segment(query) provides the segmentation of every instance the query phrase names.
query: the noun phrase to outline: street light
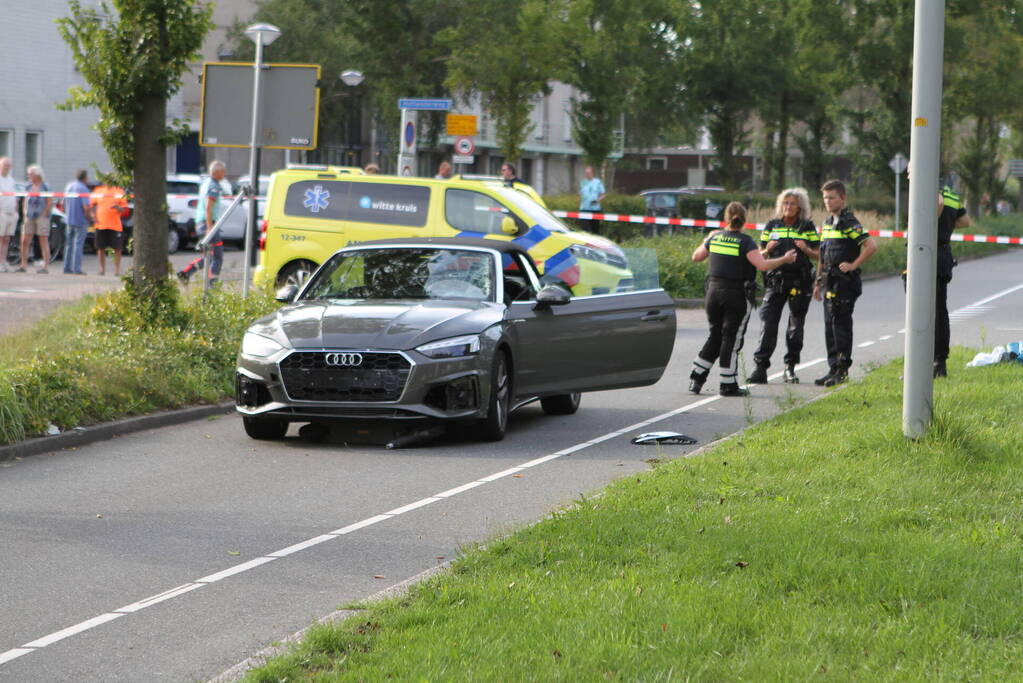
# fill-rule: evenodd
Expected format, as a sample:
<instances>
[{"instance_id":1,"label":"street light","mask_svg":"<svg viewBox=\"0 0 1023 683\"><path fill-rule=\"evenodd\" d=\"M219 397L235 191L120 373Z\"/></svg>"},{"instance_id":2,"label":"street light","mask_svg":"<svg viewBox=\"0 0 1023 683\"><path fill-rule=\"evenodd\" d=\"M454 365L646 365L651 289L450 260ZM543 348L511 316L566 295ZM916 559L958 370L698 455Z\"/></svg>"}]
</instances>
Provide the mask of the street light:
<instances>
[{"instance_id":1,"label":"street light","mask_svg":"<svg viewBox=\"0 0 1023 683\"><path fill-rule=\"evenodd\" d=\"M259 162L261 85L263 65L263 47L273 43L280 35L280 30L272 24L260 23L251 25L243 33L256 44L254 67L254 76L249 176L250 183L254 183L258 195ZM254 194L250 199L249 218L244 241L244 262L242 290L243 298L248 295L249 279L253 250L253 243L257 220L257 201Z\"/></svg>"},{"instance_id":2,"label":"street light","mask_svg":"<svg viewBox=\"0 0 1023 683\"><path fill-rule=\"evenodd\" d=\"M355 97L353 91L352 102L349 106L346 141L346 165L352 165L353 149L355 145L353 140L356 136L353 135L353 131L357 110L355 106ZM343 83L353 89L362 83L364 79L364 75L360 70L348 69L341 73L340 78Z\"/></svg>"}]
</instances>

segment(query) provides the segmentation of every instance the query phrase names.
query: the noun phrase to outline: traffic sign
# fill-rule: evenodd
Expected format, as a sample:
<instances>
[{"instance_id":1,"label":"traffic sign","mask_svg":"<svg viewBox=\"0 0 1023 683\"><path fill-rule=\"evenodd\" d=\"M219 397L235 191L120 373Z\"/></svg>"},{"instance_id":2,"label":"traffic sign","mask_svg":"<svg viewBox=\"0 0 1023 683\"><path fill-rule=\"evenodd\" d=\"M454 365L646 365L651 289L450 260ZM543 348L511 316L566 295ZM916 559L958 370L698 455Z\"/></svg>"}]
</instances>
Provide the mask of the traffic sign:
<instances>
[{"instance_id":1,"label":"traffic sign","mask_svg":"<svg viewBox=\"0 0 1023 683\"><path fill-rule=\"evenodd\" d=\"M261 92L261 122L257 145L262 148L311 150L317 147L320 66L305 64L273 64L264 64ZM199 145L204 146L237 147L251 147L251 127L238 123L251 121L254 83L252 63L217 62L203 64Z\"/></svg>"},{"instance_id":2,"label":"traffic sign","mask_svg":"<svg viewBox=\"0 0 1023 683\"><path fill-rule=\"evenodd\" d=\"M461 164L472 165L475 159L474 155L467 155L454 154L452 157L452 162L456 164Z\"/></svg>"},{"instance_id":3,"label":"traffic sign","mask_svg":"<svg viewBox=\"0 0 1023 683\"><path fill-rule=\"evenodd\" d=\"M446 124L447 134L453 136L474 136L478 134L478 124L476 115L462 114L454 114L450 113L446 115Z\"/></svg>"},{"instance_id":4,"label":"traffic sign","mask_svg":"<svg viewBox=\"0 0 1023 683\"><path fill-rule=\"evenodd\" d=\"M399 109L425 110L440 111L446 111L450 109L452 105L452 99L434 98L401 98L398 103Z\"/></svg>"},{"instance_id":5,"label":"traffic sign","mask_svg":"<svg viewBox=\"0 0 1023 683\"><path fill-rule=\"evenodd\" d=\"M908 165L908 159L899 151L889 162L889 166L895 174L900 174L904 172Z\"/></svg>"},{"instance_id":6,"label":"traffic sign","mask_svg":"<svg viewBox=\"0 0 1023 683\"><path fill-rule=\"evenodd\" d=\"M473 154L475 149L475 143L471 137L464 136L456 139L454 145L454 150L457 155L467 156ZM470 162L460 162L463 163L472 163Z\"/></svg>"}]
</instances>

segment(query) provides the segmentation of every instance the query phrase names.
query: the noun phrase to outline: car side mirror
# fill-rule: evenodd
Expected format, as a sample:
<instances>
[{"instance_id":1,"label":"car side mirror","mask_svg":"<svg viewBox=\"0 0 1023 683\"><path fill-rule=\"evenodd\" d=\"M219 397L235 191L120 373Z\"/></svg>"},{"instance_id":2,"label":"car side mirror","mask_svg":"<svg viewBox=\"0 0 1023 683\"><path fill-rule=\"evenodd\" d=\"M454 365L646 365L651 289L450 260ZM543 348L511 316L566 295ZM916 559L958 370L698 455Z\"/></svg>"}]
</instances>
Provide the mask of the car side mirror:
<instances>
[{"instance_id":1,"label":"car side mirror","mask_svg":"<svg viewBox=\"0 0 1023 683\"><path fill-rule=\"evenodd\" d=\"M509 235L518 235L519 229L513 218L506 216L502 219L501 226L502 233Z\"/></svg>"},{"instance_id":2,"label":"car side mirror","mask_svg":"<svg viewBox=\"0 0 1023 683\"><path fill-rule=\"evenodd\" d=\"M555 284L548 284L539 291L536 298L537 305L552 306L564 305L570 303L571 299L570 293L564 288Z\"/></svg>"},{"instance_id":3,"label":"car side mirror","mask_svg":"<svg viewBox=\"0 0 1023 683\"><path fill-rule=\"evenodd\" d=\"M275 299L280 302L289 303L294 300L298 292L298 286L294 284L287 284L278 289L275 295Z\"/></svg>"}]
</instances>

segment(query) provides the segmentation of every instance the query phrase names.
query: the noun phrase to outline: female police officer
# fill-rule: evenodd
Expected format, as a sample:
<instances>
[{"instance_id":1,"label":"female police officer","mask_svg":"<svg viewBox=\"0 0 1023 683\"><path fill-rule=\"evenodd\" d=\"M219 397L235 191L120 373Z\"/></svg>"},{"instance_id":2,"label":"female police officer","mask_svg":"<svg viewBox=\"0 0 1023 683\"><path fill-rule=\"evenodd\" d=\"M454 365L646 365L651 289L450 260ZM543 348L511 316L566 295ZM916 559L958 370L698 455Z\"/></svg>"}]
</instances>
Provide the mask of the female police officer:
<instances>
[{"instance_id":1,"label":"female police officer","mask_svg":"<svg viewBox=\"0 0 1023 683\"><path fill-rule=\"evenodd\" d=\"M720 396L747 396L749 391L739 388L737 381L737 356L742 347L746 326L754 303L756 270L768 271L796 260L797 252L792 248L781 257L765 259L758 249L754 239L742 231L746 221L746 210L739 202L732 202L725 208L726 229L713 232L692 254L692 261L699 262L709 259L705 307L710 327L709 336L693 363L689 388L692 393L699 394L714 362L720 360Z\"/></svg>"}]
</instances>

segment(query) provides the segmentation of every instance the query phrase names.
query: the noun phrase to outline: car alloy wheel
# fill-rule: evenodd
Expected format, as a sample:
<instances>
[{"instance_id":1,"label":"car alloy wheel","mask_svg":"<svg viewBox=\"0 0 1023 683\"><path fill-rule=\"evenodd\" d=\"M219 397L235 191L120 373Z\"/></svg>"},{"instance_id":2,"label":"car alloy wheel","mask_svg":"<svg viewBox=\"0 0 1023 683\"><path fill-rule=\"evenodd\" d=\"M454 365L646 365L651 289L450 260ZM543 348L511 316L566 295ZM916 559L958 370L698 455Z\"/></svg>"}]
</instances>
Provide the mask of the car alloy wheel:
<instances>
[{"instance_id":1,"label":"car alloy wheel","mask_svg":"<svg viewBox=\"0 0 1023 683\"><path fill-rule=\"evenodd\" d=\"M511 385L506 354L502 351L496 351L491 374L491 389L488 404L488 415L478 423L477 430L479 438L489 441L499 441L503 439L506 431L511 400Z\"/></svg>"},{"instance_id":2,"label":"car alloy wheel","mask_svg":"<svg viewBox=\"0 0 1023 683\"><path fill-rule=\"evenodd\" d=\"M291 284L300 287L308 280L317 267L313 262L306 260L300 260L289 264L280 270L277 279L277 285L280 287Z\"/></svg>"}]
</instances>

